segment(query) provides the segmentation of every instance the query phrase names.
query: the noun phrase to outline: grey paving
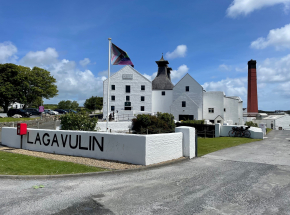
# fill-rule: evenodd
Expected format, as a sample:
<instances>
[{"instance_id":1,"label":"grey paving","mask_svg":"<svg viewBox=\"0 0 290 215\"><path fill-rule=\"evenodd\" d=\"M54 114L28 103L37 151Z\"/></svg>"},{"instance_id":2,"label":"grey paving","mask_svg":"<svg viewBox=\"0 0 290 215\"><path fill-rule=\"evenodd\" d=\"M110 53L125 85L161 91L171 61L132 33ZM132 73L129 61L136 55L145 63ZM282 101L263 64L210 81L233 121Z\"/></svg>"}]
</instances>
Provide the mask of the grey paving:
<instances>
[{"instance_id":1,"label":"grey paving","mask_svg":"<svg viewBox=\"0 0 290 215\"><path fill-rule=\"evenodd\" d=\"M204 157L172 165L143 171L128 172L86 177L39 180L20 180L0 179L0 214L130 214L242 214L290 214L290 165L275 165L263 163L247 162L245 158L243 162L232 160L215 159ZM269 139L280 139L279 134L275 132ZM32 189L33 185L43 185L46 187L39 189ZM228 153L233 153L237 152L237 147L233 147ZM267 141L261 141L257 144L263 145Z\"/></svg>"},{"instance_id":2,"label":"grey paving","mask_svg":"<svg viewBox=\"0 0 290 215\"><path fill-rule=\"evenodd\" d=\"M290 165L290 131L284 130L278 131L280 130L273 130L268 134L267 138L260 142L254 142L247 144L241 145L233 148L229 148L212 153L204 156L204 157L213 159L226 160L238 161L247 162L262 163L278 165Z\"/></svg>"}]
</instances>

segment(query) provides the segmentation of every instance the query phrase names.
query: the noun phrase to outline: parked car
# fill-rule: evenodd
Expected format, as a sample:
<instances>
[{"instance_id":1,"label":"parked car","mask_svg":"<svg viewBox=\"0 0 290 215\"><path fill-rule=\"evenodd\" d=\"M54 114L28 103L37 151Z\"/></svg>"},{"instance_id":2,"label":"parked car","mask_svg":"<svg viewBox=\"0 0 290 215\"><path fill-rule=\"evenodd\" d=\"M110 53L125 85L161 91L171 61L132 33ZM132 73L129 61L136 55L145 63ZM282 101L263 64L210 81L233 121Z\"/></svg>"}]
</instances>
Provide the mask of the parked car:
<instances>
[{"instance_id":1,"label":"parked car","mask_svg":"<svg viewBox=\"0 0 290 215\"><path fill-rule=\"evenodd\" d=\"M56 111L54 111L50 109L44 109L44 112L51 115L56 115L59 113Z\"/></svg>"},{"instance_id":2,"label":"parked car","mask_svg":"<svg viewBox=\"0 0 290 215\"><path fill-rule=\"evenodd\" d=\"M18 114L22 116L23 117L30 117L32 114L31 113L26 111L22 109L9 109L7 113L7 116L10 117L15 116L13 115Z\"/></svg>"},{"instance_id":3,"label":"parked car","mask_svg":"<svg viewBox=\"0 0 290 215\"><path fill-rule=\"evenodd\" d=\"M28 108L24 110L27 112L29 112L33 115L39 115L42 113L37 110L39 109L33 108Z\"/></svg>"},{"instance_id":4,"label":"parked car","mask_svg":"<svg viewBox=\"0 0 290 215\"><path fill-rule=\"evenodd\" d=\"M76 115L77 111L70 109L65 109L65 111L67 111L69 113L75 113Z\"/></svg>"},{"instance_id":5,"label":"parked car","mask_svg":"<svg viewBox=\"0 0 290 215\"><path fill-rule=\"evenodd\" d=\"M60 114L66 114L68 112L62 109L56 109L53 111L56 111Z\"/></svg>"}]
</instances>

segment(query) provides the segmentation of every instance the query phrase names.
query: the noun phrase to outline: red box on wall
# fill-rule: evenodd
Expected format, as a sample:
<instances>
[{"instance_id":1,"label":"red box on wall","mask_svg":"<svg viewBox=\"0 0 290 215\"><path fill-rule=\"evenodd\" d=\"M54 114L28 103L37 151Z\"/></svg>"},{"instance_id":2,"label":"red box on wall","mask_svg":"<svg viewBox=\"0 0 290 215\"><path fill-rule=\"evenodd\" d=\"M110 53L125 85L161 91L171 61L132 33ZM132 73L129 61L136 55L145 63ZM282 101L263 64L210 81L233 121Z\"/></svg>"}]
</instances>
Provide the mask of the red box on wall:
<instances>
[{"instance_id":1,"label":"red box on wall","mask_svg":"<svg viewBox=\"0 0 290 215\"><path fill-rule=\"evenodd\" d=\"M25 123L18 123L17 126L17 135L26 135L27 133L27 124Z\"/></svg>"}]
</instances>

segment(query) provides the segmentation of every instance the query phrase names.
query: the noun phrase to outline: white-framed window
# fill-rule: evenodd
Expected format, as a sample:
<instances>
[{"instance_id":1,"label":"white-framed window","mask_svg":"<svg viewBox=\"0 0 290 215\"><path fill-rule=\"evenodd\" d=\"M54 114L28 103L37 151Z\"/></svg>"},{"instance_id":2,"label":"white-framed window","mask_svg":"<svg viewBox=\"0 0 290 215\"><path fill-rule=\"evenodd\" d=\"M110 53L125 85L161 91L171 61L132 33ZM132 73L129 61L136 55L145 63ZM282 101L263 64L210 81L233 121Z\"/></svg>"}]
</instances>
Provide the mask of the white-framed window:
<instances>
[{"instance_id":1,"label":"white-framed window","mask_svg":"<svg viewBox=\"0 0 290 215\"><path fill-rule=\"evenodd\" d=\"M182 107L186 107L186 101L182 101Z\"/></svg>"},{"instance_id":2,"label":"white-framed window","mask_svg":"<svg viewBox=\"0 0 290 215\"><path fill-rule=\"evenodd\" d=\"M115 101L115 96L113 94L111 97L111 101Z\"/></svg>"},{"instance_id":3,"label":"white-framed window","mask_svg":"<svg viewBox=\"0 0 290 215\"><path fill-rule=\"evenodd\" d=\"M114 111L115 110L115 106L111 106L111 111Z\"/></svg>"},{"instance_id":4,"label":"white-framed window","mask_svg":"<svg viewBox=\"0 0 290 215\"><path fill-rule=\"evenodd\" d=\"M208 108L208 112L210 113L214 113L214 108Z\"/></svg>"},{"instance_id":5,"label":"white-framed window","mask_svg":"<svg viewBox=\"0 0 290 215\"><path fill-rule=\"evenodd\" d=\"M190 91L189 90L189 86L186 86L185 89L186 92Z\"/></svg>"},{"instance_id":6,"label":"white-framed window","mask_svg":"<svg viewBox=\"0 0 290 215\"><path fill-rule=\"evenodd\" d=\"M226 108L224 108L224 112L226 112Z\"/></svg>"},{"instance_id":7,"label":"white-framed window","mask_svg":"<svg viewBox=\"0 0 290 215\"><path fill-rule=\"evenodd\" d=\"M165 91L162 91L162 96L165 96Z\"/></svg>"},{"instance_id":8,"label":"white-framed window","mask_svg":"<svg viewBox=\"0 0 290 215\"><path fill-rule=\"evenodd\" d=\"M141 96L141 101L145 101L145 96Z\"/></svg>"},{"instance_id":9,"label":"white-framed window","mask_svg":"<svg viewBox=\"0 0 290 215\"><path fill-rule=\"evenodd\" d=\"M141 85L141 90L145 90L145 85Z\"/></svg>"},{"instance_id":10,"label":"white-framed window","mask_svg":"<svg viewBox=\"0 0 290 215\"><path fill-rule=\"evenodd\" d=\"M141 111L144 111L145 109L144 105L143 107L142 105L140 108Z\"/></svg>"},{"instance_id":11,"label":"white-framed window","mask_svg":"<svg viewBox=\"0 0 290 215\"><path fill-rule=\"evenodd\" d=\"M115 85L111 85L111 90L115 90Z\"/></svg>"}]
</instances>

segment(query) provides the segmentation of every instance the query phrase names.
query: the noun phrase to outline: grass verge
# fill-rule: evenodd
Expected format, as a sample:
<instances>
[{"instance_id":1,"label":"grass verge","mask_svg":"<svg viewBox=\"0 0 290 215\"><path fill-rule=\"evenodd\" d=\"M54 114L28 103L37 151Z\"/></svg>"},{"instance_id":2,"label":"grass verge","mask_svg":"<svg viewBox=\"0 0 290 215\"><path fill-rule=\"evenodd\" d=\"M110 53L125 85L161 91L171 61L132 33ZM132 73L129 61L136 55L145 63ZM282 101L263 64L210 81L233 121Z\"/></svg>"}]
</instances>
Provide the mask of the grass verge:
<instances>
[{"instance_id":1,"label":"grass verge","mask_svg":"<svg viewBox=\"0 0 290 215\"><path fill-rule=\"evenodd\" d=\"M273 130L274 129L266 128L266 134L267 134Z\"/></svg>"},{"instance_id":2,"label":"grass verge","mask_svg":"<svg viewBox=\"0 0 290 215\"><path fill-rule=\"evenodd\" d=\"M40 119L40 117L32 118L17 118L8 117L4 118L0 118L0 123L3 122L13 122L24 121L28 121L33 120Z\"/></svg>"},{"instance_id":3,"label":"grass verge","mask_svg":"<svg viewBox=\"0 0 290 215\"><path fill-rule=\"evenodd\" d=\"M82 173L95 172L106 171L106 169L79 164L68 162L52 160L36 157L0 151L0 175L46 175L69 174Z\"/></svg>"},{"instance_id":4,"label":"grass verge","mask_svg":"<svg viewBox=\"0 0 290 215\"><path fill-rule=\"evenodd\" d=\"M240 138L238 137L220 137L216 138L198 138L198 157L202 156L209 153L223 149L243 144L253 142L261 140L259 139Z\"/></svg>"}]
</instances>

